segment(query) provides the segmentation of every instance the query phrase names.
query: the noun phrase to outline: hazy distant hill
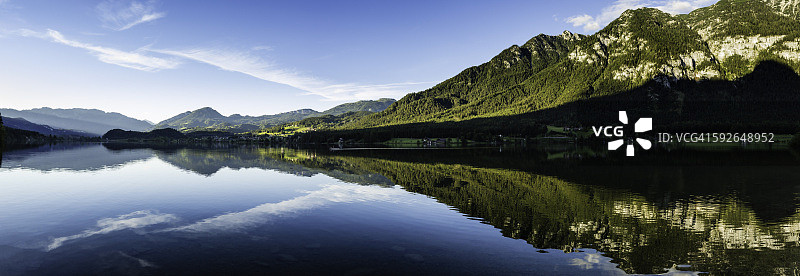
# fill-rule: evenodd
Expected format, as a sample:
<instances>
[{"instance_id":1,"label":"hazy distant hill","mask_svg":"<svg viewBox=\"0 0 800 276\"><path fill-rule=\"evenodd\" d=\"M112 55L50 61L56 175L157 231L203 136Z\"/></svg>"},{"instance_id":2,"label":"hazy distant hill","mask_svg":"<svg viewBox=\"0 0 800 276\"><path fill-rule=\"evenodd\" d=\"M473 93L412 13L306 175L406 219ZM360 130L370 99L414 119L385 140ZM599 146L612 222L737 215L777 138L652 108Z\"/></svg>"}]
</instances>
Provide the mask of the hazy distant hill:
<instances>
[{"instance_id":1,"label":"hazy distant hill","mask_svg":"<svg viewBox=\"0 0 800 276\"><path fill-rule=\"evenodd\" d=\"M45 107L43 108L29 110L40 114L52 115L65 118L69 118L115 126L131 130L145 130L152 127L152 124L144 120L139 120L114 112L107 112L95 109L82 109L78 108L68 109L54 109Z\"/></svg>"},{"instance_id":2,"label":"hazy distant hill","mask_svg":"<svg viewBox=\"0 0 800 276\"><path fill-rule=\"evenodd\" d=\"M307 118L316 117L327 115L339 115L350 112L358 112L362 111L371 112L378 112L383 110L396 101L393 99L384 98L374 101L361 101L339 105L323 112L319 112L311 109L303 109L271 115L255 116L246 116L235 114L228 116L224 116L215 110L209 107L202 108L194 111L188 111L158 123L154 128L174 128L182 131L205 130L222 130L234 132L245 132L302 120Z\"/></svg>"},{"instance_id":3,"label":"hazy distant hill","mask_svg":"<svg viewBox=\"0 0 800 276\"><path fill-rule=\"evenodd\" d=\"M68 130L54 128L46 125L35 124L21 118L11 118L3 116L2 121L3 119L4 126L17 129L31 131L46 135L52 135L62 137L82 137L97 136L86 132L83 132Z\"/></svg>"},{"instance_id":4,"label":"hazy distant hill","mask_svg":"<svg viewBox=\"0 0 800 276\"><path fill-rule=\"evenodd\" d=\"M96 136L100 136L110 130L116 128L129 130L142 131L152 128L152 125L144 121L128 117L118 113L109 112L93 109L62 109L38 108L29 110L0 109L0 113L4 116L15 118L22 118L32 123L44 125L60 129L80 131L90 133Z\"/></svg>"}]
</instances>

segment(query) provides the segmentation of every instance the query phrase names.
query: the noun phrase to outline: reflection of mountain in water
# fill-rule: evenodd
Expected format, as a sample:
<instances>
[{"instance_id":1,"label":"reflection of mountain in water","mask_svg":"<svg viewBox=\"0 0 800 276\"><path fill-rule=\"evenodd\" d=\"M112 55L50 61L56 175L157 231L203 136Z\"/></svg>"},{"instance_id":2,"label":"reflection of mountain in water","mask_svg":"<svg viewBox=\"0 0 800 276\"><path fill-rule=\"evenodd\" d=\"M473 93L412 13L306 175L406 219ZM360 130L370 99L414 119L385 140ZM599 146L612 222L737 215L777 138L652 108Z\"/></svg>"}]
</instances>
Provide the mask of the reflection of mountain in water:
<instances>
[{"instance_id":1,"label":"reflection of mountain in water","mask_svg":"<svg viewBox=\"0 0 800 276\"><path fill-rule=\"evenodd\" d=\"M191 149L187 148L170 150L159 150L155 151L156 156L160 159L179 168L207 176L211 176L223 168L235 169L254 168L277 171L306 177L321 173L346 182L371 185L393 186L392 182L382 175L360 169L343 167L328 169L302 166L291 161L301 159L314 159L316 155L314 152L271 148L247 147L235 147L231 148L209 149Z\"/></svg>"},{"instance_id":2,"label":"reflection of mountain in water","mask_svg":"<svg viewBox=\"0 0 800 276\"><path fill-rule=\"evenodd\" d=\"M118 166L139 160L143 160L153 157L152 151L148 150L131 150L111 151L98 144L56 144L52 145L45 145L31 148L19 149L2 153L2 168L25 168L44 171L56 170L57 169L81 171L89 171Z\"/></svg>"},{"instance_id":3,"label":"reflection of mountain in water","mask_svg":"<svg viewBox=\"0 0 800 276\"><path fill-rule=\"evenodd\" d=\"M800 183L800 162L792 153L784 151L705 151L685 150L653 152L633 159L620 155L600 155L589 149L560 149L553 151L549 148L538 150L507 150L501 153L496 150L417 151L403 155L393 151L375 151L367 153L355 153L355 156L364 156L412 163L466 165L484 168L508 169L556 177L569 182L636 192L661 207L666 203L702 196L720 197L733 193L757 213L759 218L769 221L777 221L796 212L800 186L791 183ZM350 154L344 151L336 155Z\"/></svg>"},{"instance_id":4,"label":"reflection of mountain in water","mask_svg":"<svg viewBox=\"0 0 800 276\"><path fill-rule=\"evenodd\" d=\"M281 149L223 145L208 147L187 148L182 146L168 145L118 144L54 144L15 150L1 153L2 161L2 168L25 168L44 171L55 170L93 171L123 165L135 161L148 159L154 156L178 168L202 175L211 176L223 168L235 169L254 168L277 171L285 173L308 177L318 174L324 174L349 183L372 185L393 186L392 182L382 175L360 169L347 167L326 169L305 166L291 162L298 159L313 159L316 153Z\"/></svg>"},{"instance_id":5,"label":"reflection of mountain in water","mask_svg":"<svg viewBox=\"0 0 800 276\"><path fill-rule=\"evenodd\" d=\"M422 160L426 153L401 154L393 151L394 159L381 152L320 155L291 161L305 166L322 168L349 167L380 173L410 191L431 196L471 216L483 218L486 222L500 229L504 236L524 240L538 248L558 248L568 252L580 248L596 248L610 256L627 272L656 273L674 265L693 264L692 270L707 271L721 274L734 273L758 274L767 271L778 273L800 270L800 211L796 203L797 192L789 196L796 198L773 208L792 211L772 222L766 222L744 201L735 193L730 193L728 187L748 188L756 191L761 183L716 183L736 180L723 175L744 176L744 182L764 177L779 184L797 183L796 165L788 166L752 167L746 166L710 167L706 176L697 171L690 175L709 182L710 187L679 188L684 195L671 197L672 190L657 186L673 181L683 181L682 185L703 185L684 176L670 175L676 165L644 166L650 178L632 177L638 180L639 188L633 191L603 181L628 183L627 174L615 174L617 166L605 166L609 176L593 180L581 177L581 184L518 169L488 168L463 164L501 158L496 155L477 156L473 153L463 153L460 159L443 158ZM512 163L519 169L527 161L506 156L503 162L493 164ZM534 171L541 169L568 174L564 169L530 167ZM571 166L571 175L583 174L579 166ZM783 181L768 177L773 173L779 173ZM399 161L395 159L415 159L419 162ZM555 161L558 167L565 167L564 161ZM654 191L646 196L648 188L654 187ZM699 196L691 191L703 191ZM660 199L656 203L649 198ZM545 162L537 165L547 167Z\"/></svg>"},{"instance_id":6,"label":"reflection of mountain in water","mask_svg":"<svg viewBox=\"0 0 800 276\"><path fill-rule=\"evenodd\" d=\"M609 156L597 157L589 151L565 155L546 151L449 150L409 151L366 151L338 152L226 146L205 149L177 148L136 149L107 145L110 150L97 145L86 146L54 146L5 153L3 167L25 167L46 170L56 168L91 170L145 159L155 154L158 158L179 168L209 176L226 167L231 169L254 168L284 172L300 176L323 174L348 182L361 184L400 185L406 190L430 196L470 216L479 218L499 229L504 236L524 240L538 248L556 248L569 252L583 248L595 248L612 258L628 273L657 273L676 265L691 264L690 270L708 271L714 274L791 274L800 271L800 212L798 208L800 175L797 160L785 152L699 152L683 151L654 153L651 158L617 159Z\"/></svg>"}]
</instances>

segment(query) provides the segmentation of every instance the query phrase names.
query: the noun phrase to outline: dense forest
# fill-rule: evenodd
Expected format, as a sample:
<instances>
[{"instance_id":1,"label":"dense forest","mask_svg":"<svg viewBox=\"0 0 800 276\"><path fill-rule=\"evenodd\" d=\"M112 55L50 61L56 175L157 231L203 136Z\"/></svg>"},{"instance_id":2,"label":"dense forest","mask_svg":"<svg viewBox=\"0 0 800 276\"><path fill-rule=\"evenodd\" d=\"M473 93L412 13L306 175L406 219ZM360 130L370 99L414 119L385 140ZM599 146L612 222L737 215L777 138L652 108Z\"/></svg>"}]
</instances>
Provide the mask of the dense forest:
<instances>
[{"instance_id":1,"label":"dense forest","mask_svg":"<svg viewBox=\"0 0 800 276\"><path fill-rule=\"evenodd\" d=\"M395 102L395 100L390 98L383 98L376 100L365 100L354 102L341 104L329 109L322 112L323 115L331 115L335 116L351 112L379 112L385 110L389 106Z\"/></svg>"}]
</instances>

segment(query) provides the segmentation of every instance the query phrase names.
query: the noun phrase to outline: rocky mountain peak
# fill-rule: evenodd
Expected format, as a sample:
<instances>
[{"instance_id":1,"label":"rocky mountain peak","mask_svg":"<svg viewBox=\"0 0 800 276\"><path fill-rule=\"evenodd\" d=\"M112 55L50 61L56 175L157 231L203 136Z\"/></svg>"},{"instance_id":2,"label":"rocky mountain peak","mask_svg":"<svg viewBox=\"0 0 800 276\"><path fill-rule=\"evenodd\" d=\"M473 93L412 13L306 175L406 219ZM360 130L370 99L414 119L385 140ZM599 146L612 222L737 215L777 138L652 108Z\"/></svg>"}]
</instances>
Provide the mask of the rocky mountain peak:
<instances>
[{"instance_id":1,"label":"rocky mountain peak","mask_svg":"<svg viewBox=\"0 0 800 276\"><path fill-rule=\"evenodd\" d=\"M581 39L582 38L581 35L576 34L571 32L567 30L565 30L559 37L567 41L576 41Z\"/></svg>"},{"instance_id":2,"label":"rocky mountain peak","mask_svg":"<svg viewBox=\"0 0 800 276\"><path fill-rule=\"evenodd\" d=\"M798 9L799 0L721 0L713 5L695 10L687 15L681 16L689 27L700 34L710 50L726 72L725 77L729 79L739 78L752 71L761 57L767 56L784 59L788 64L796 64L800 57L800 41L797 37L800 32L800 22L790 14Z\"/></svg>"},{"instance_id":3,"label":"rocky mountain peak","mask_svg":"<svg viewBox=\"0 0 800 276\"><path fill-rule=\"evenodd\" d=\"M800 19L800 0L764 0L768 5L783 15L791 17L795 19Z\"/></svg>"}]
</instances>

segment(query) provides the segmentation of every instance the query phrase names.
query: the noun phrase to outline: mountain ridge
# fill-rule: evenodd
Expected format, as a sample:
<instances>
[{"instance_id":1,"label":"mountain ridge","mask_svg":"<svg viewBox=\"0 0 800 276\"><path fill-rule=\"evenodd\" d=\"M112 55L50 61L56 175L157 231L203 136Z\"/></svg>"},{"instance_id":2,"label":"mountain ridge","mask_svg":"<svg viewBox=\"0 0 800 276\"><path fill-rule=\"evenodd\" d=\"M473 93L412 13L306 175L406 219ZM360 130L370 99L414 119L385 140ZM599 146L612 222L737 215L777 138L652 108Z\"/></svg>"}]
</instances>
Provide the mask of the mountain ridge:
<instances>
[{"instance_id":1,"label":"mountain ridge","mask_svg":"<svg viewBox=\"0 0 800 276\"><path fill-rule=\"evenodd\" d=\"M753 71L756 65L763 61L773 60L786 64L796 72L800 72L800 22L776 10L768 4L773 2L757 0L722 0L713 5L693 11L686 15L673 15L651 8L628 10L595 34L584 36L566 32L559 36L538 35L521 46L513 45L484 64L471 67L429 89L407 95L384 111L372 114L337 129L361 129L404 124L434 122L458 122L475 118L486 118L519 114L552 108L571 102L612 95L640 87L652 80L659 80L665 83L679 79L701 82L711 80L736 80ZM735 22L724 22L717 32L711 32L706 29L728 14L754 26L737 27ZM764 18L784 24L777 29ZM798 1L783 1L785 11L789 4L798 5Z\"/></svg>"},{"instance_id":2,"label":"mountain ridge","mask_svg":"<svg viewBox=\"0 0 800 276\"><path fill-rule=\"evenodd\" d=\"M350 112L358 112L362 111L371 112L381 111L396 101L393 99L383 98L378 100L367 100L342 104L321 112L311 109L302 109L270 115L254 116L249 116L237 114L233 114L229 116L225 116L210 107L205 107L192 111L188 111L177 115L156 124L153 128L174 128L183 131L199 131L216 130L221 131L244 132L260 129L292 122L300 121L307 118L330 115L336 116Z\"/></svg>"},{"instance_id":3,"label":"mountain ridge","mask_svg":"<svg viewBox=\"0 0 800 276\"><path fill-rule=\"evenodd\" d=\"M101 110L95 109L71 108L73 109L57 109L44 107L40 108L25 110L19 110L7 108L0 108L0 113L7 117L16 118L22 118L32 123L42 125L46 125L54 128L84 132L91 134L95 136L100 136L109 130L117 128L121 128L131 130L145 130L152 127L149 123L114 112L106 112Z\"/></svg>"},{"instance_id":4,"label":"mountain ridge","mask_svg":"<svg viewBox=\"0 0 800 276\"><path fill-rule=\"evenodd\" d=\"M51 135L61 137L90 137L95 135L85 132L76 131L60 129L45 125L36 124L28 121L22 118L14 118L2 116L2 120L5 127L28 131L33 131L45 135Z\"/></svg>"}]
</instances>

